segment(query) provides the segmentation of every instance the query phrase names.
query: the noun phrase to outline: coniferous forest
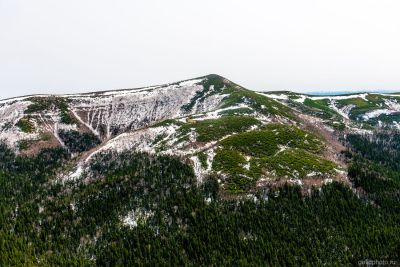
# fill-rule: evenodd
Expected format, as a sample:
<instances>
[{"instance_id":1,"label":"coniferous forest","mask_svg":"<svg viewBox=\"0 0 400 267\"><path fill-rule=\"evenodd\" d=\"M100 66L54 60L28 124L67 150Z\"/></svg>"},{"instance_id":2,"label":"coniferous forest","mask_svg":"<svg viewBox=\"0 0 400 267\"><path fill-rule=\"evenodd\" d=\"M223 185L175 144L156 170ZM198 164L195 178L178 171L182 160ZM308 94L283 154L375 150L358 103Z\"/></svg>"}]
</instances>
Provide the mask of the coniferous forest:
<instances>
[{"instance_id":1,"label":"coniferous forest","mask_svg":"<svg viewBox=\"0 0 400 267\"><path fill-rule=\"evenodd\" d=\"M334 182L305 194L300 187L287 185L275 190L265 188L254 193L251 197L231 198L221 198L216 177L208 177L204 184L198 185L192 168L177 158L129 152L117 153L108 152L97 154L87 179L78 183L68 182L60 183L56 181L57 173L71 160L69 152L61 148L49 148L32 157L18 156L3 143L0 148L0 266L143 266L323 266L338 266L357 265L359 261L367 259L398 260L400 256L400 162L399 157L400 135L396 133L381 133L373 136L349 135L345 140L349 150L343 152L349 166L349 176L352 186ZM89 140L88 147L94 142L92 138L85 137L81 140ZM124 217L130 219L131 223L123 224ZM79 147L71 143L71 149Z\"/></svg>"}]
</instances>

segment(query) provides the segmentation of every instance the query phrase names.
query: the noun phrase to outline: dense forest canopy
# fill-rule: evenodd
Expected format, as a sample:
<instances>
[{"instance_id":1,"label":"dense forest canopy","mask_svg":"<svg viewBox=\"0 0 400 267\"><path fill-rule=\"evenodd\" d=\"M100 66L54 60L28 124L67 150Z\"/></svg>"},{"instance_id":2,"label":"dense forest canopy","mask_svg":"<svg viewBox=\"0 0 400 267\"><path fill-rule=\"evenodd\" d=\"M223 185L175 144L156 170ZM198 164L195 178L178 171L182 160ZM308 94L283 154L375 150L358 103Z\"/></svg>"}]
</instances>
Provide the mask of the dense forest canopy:
<instances>
[{"instance_id":1,"label":"dense forest canopy","mask_svg":"<svg viewBox=\"0 0 400 267\"><path fill-rule=\"evenodd\" d=\"M107 152L98 154L92 164L90 182L72 182L60 183L55 180L58 170L71 160L68 152L61 148L46 149L33 157L18 156L3 143L0 147L0 266L45 266L184 265L194 266L203 265L268 265L272 266L301 265L315 266L324 265L356 265L360 260L371 259L397 260L400 255L400 220L399 135L390 133L373 136L350 135L346 138L350 149L345 153L349 166L349 175L356 193L346 185L335 182L304 195L299 187L287 185L275 190L263 188L251 195L230 199L221 198L216 177L210 176L202 185L198 185L192 168L177 158L130 152L118 153ZM91 142L96 142L90 137L84 137Z\"/></svg>"}]
</instances>

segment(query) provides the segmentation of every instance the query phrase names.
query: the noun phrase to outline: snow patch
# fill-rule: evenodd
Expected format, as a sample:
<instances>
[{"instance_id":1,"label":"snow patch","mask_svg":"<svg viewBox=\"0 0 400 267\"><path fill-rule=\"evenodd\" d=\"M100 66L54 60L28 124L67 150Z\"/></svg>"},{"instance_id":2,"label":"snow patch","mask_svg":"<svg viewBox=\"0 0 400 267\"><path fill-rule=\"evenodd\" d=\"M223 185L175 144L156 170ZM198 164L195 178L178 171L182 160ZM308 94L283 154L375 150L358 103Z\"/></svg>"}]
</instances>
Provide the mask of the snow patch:
<instances>
[{"instance_id":1,"label":"snow patch","mask_svg":"<svg viewBox=\"0 0 400 267\"><path fill-rule=\"evenodd\" d=\"M360 94L346 95L328 96L309 96L307 97L313 100L321 100L325 99L334 100L341 100L357 98L361 98L366 101L368 101L366 97L368 96L368 93L364 93Z\"/></svg>"},{"instance_id":2,"label":"snow patch","mask_svg":"<svg viewBox=\"0 0 400 267\"><path fill-rule=\"evenodd\" d=\"M365 113L362 117L363 120L369 120L369 119L377 117L383 114L388 115L393 113L396 112L388 109L378 109L376 110L375 110Z\"/></svg>"},{"instance_id":3,"label":"snow patch","mask_svg":"<svg viewBox=\"0 0 400 267\"><path fill-rule=\"evenodd\" d=\"M336 103L338 103L334 100L331 100L329 106L332 109L342 116L344 118L348 120L349 120L349 115L351 111L355 106L353 105L348 105L340 109L337 106L336 108Z\"/></svg>"},{"instance_id":4,"label":"snow patch","mask_svg":"<svg viewBox=\"0 0 400 267\"><path fill-rule=\"evenodd\" d=\"M205 113L202 117L200 114L200 117L194 117L193 119L197 121L199 121L211 119L217 119L221 117L222 116L218 113L221 113L225 111L238 109L242 108L246 108L253 109L248 106L248 105L241 103L241 104L224 108L219 109Z\"/></svg>"},{"instance_id":5,"label":"snow patch","mask_svg":"<svg viewBox=\"0 0 400 267\"><path fill-rule=\"evenodd\" d=\"M190 158L193 164L193 168L196 176L197 178L198 183L202 183L204 177L206 173L206 172L203 168L199 159L197 156L192 156Z\"/></svg>"},{"instance_id":6,"label":"snow patch","mask_svg":"<svg viewBox=\"0 0 400 267\"><path fill-rule=\"evenodd\" d=\"M150 217L154 216L154 212L144 210L139 208L136 209L131 211L125 216L121 218L122 224L127 226L131 228L131 229L135 228L141 223L146 223Z\"/></svg>"},{"instance_id":7,"label":"snow patch","mask_svg":"<svg viewBox=\"0 0 400 267\"><path fill-rule=\"evenodd\" d=\"M384 101L386 108L381 109L373 110L364 114L362 117L363 120L368 120L372 118L375 118L383 114L388 115L395 113L400 112L400 105L397 101L385 99L387 100Z\"/></svg>"},{"instance_id":8,"label":"snow patch","mask_svg":"<svg viewBox=\"0 0 400 267\"><path fill-rule=\"evenodd\" d=\"M299 103L304 103L304 102L306 98L306 96L302 95L300 95L300 97L292 100Z\"/></svg>"},{"instance_id":9,"label":"snow patch","mask_svg":"<svg viewBox=\"0 0 400 267\"><path fill-rule=\"evenodd\" d=\"M203 79L197 79L184 81L179 83L179 86L191 86L199 84L203 82L204 81L204 77Z\"/></svg>"},{"instance_id":10,"label":"snow patch","mask_svg":"<svg viewBox=\"0 0 400 267\"><path fill-rule=\"evenodd\" d=\"M39 134L37 132L31 133L27 133L23 132L16 126L17 122L25 116L24 112L28 106L33 103L29 101L24 101L16 102L15 99L12 101L3 101L3 104L0 105L0 140L3 140L8 146L15 147L18 142L22 140L34 140L39 138ZM19 99L25 99L24 97Z\"/></svg>"},{"instance_id":11,"label":"snow patch","mask_svg":"<svg viewBox=\"0 0 400 267\"><path fill-rule=\"evenodd\" d=\"M288 98L288 96L284 94L276 94L264 93L263 94L262 92L258 94L262 94L264 96L274 99L283 100L287 100Z\"/></svg>"}]
</instances>

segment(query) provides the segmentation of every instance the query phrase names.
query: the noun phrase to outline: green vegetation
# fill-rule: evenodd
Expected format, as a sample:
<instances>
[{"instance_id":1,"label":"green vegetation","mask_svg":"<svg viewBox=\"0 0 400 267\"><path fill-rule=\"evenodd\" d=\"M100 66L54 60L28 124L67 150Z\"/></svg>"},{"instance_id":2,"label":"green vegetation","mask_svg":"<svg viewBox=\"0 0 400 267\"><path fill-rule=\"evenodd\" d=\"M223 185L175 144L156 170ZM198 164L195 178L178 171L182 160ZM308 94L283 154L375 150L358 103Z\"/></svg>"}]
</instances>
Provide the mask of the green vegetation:
<instances>
[{"instance_id":1,"label":"green vegetation","mask_svg":"<svg viewBox=\"0 0 400 267\"><path fill-rule=\"evenodd\" d=\"M301 95L293 93L294 92L288 92L285 94L288 94L288 99L293 100L300 99L301 97Z\"/></svg>"},{"instance_id":2,"label":"green vegetation","mask_svg":"<svg viewBox=\"0 0 400 267\"><path fill-rule=\"evenodd\" d=\"M314 114L317 115L319 117L326 119L330 119L337 116L338 114L329 107L329 104L330 100L328 99L314 100L307 98L306 98L303 103L304 105L313 109L316 109L318 114Z\"/></svg>"},{"instance_id":3,"label":"green vegetation","mask_svg":"<svg viewBox=\"0 0 400 267\"><path fill-rule=\"evenodd\" d=\"M352 163L349 168L349 175L355 187L362 190L366 199L371 201L383 209L387 210L388 212L395 211L400 215L400 134L395 132L377 133L372 136L350 135L347 138L351 148L351 153L346 154L351 157Z\"/></svg>"},{"instance_id":4,"label":"green vegetation","mask_svg":"<svg viewBox=\"0 0 400 267\"><path fill-rule=\"evenodd\" d=\"M34 124L31 122L29 117L23 117L25 118L21 118L16 124L17 127L23 132L28 133L32 133L34 130Z\"/></svg>"},{"instance_id":5,"label":"green vegetation","mask_svg":"<svg viewBox=\"0 0 400 267\"><path fill-rule=\"evenodd\" d=\"M332 111L329 108L329 99L327 99L313 100L309 98L305 98L304 102L303 103L304 105L315 108L327 111Z\"/></svg>"},{"instance_id":6,"label":"green vegetation","mask_svg":"<svg viewBox=\"0 0 400 267\"><path fill-rule=\"evenodd\" d=\"M326 124L331 127L335 130L340 131L342 131L346 129L346 127L345 123L337 121L328 121Z\"/></svg>"},{"instance_id":7,"label":"green vegetation","mask_svg":"<svg viewBox=\"0 0 400 267\"><path fill-rule=\"evenodd\" d=\"M251 126L260 125L260 122L256 119L252 117L246 116L224 116L217 119L209 119L205 120L197 121L190 123L184 125L180 128L181 134L186 134L191 131L191 128L195 130L197 134L197 141L202 142L207 142L220 139L225 136L229 134L238 133L248 130Z\"/></svg>"},{"instance_id":8,"label":"green vegetation","mask_svg":"<svg viewBox=\"0 0 400 267\"><path fill-rule=\"evenodd\" d=\"M72 115L71 114L69 111L65 110L61 110L60 113L61 122L65 124L77 124L78 122L78 120Z\"/></svg>"},{"instance_id":9,"label":"green vegetation","mask_svg":"<svg viewBox=\"0 0 400 267\"><path fill-rule=\"evenodd\" d=\"M100 139L92 133L81 133L77 131L73 130L65 131L67 130L60 130L58 133L60 138L71 153L78 153L90 150L101 143Z\"/></svg>"},{"instance_id":10,"label":"green vegetation","mask_svg":"<svg viewBox=\"0 0 400 267\"><path fill-rule=\"evenodd\" d=\"M232 150L223 149L219 149L214 159L212 168L216 171L220 171L228 175L228 179L226 179L226 184L223 188L232 193L243 193L250 189L254 182L255 182L254 175L252 172L244 167L247 162L244 156L240 152Z\"/></svg>"},{"instance_id":11,"label":"green vegetation","mask_svg":"<svg viewBox=\"0 0 400 267\"><path fill-rule=\"evenodd\" d=\"M167 119L165 120L164 120L153 125L152 127L159 127L164 126L175 125L179 126L184 124L184 123L174 119Z\"/></svg>"},{"instance_id":12,"label":"green vegetation","mask_svg":"<svg viewBox=\"0 0 400 267\"><path fill-rule=\"evenodd\" d=\"M337 104L339 108L349 105L353 105L354 106L351 110L349 116L349 118L355 120L367 112L377 109L381 108L384 103L384 101L383 97L379 95L370 94L365 98L368 100L364 100L364 99L359 97L346 99L337 100Z\"/></svg>"},{"instance_id":13,"label":"green vegetation","mask_svg":"<svg viewBox=\"0 0 400 267\"><path fill-rule=\"evenodd\" d=\"M387 168L387 170L400 171L400 133L396 132L379 132L369 136L365 136L353 134L347 135L347 140L351 146L352 150L358 152L362 157L366 159L380 164Z\"/></svg>"},{"instance_id":14,"label":"green vegetation","mask_svg":"<svg viewBox=\"0 0 400 267\"><path fill-rule=\"evenodd\" d=\"M291 109L276 101L265 96L252 91L247 90L243 89L234 89L230 88L226 90L229 94L225 100L223 107L228 107L236 105L241 103L245 103L255 110L265 115L271 115L271 114L280 116L285 117L291 119L295 119L292 113Z\"/></svg>"},{"instance_id":15,"label":"green vegetation","mask_svg":"<svg viewBox=\"0 0 400 267\"><path fill-rule=\"evenodd\" d=\"M29 148L33 141L29 140L22 140L18 142L17 146L19 150L25 150Z\"/></svg>"},{"instance_id":16,"label":"green vegetation","mask_svg":"<svg viewBox=\"0 0 400 267\"><path fill-rule=\"evenodd\" d=\"M320 152L323 146L322 142L313 134L293 126L278 124L270 124L259 130L243 133L229 137L220 142L226 148L227 148L241 151L247 155L256 157L271 156L278 152L281 146L285 146L304 149L314 153Z\"/></svg>"},{"instance_id":17,"label":"green vegetation","mask_svg":"<svg viewBox=\"0 0 400 267\"><path fill-rule=\"evenodd\" d=\"M30 114L39 112L43 112L52 109L58 109L60 113L61 122L67 124L76 124L77 122L76 118L72 116L68 109L68 104L66 99L65 98L57 97L34 97L27 99L32 102L34 102L30 105L29 105L25 112L26 114Z\"/></svg>"},{"instance_id":18,"label":"green vegetation","mask_svg":"<svg viewBox=\"0 0 400 267\"><path fill-rule=\"evenodd\" d=\"M243 175L244 171L243 165L246 163L246 159L244 158L242 154L237 151L223 149L218 151L214 159L213 164L213 168L217 171L222 171L230 175Z\"/></svg>"},{"instance_id":19,"label":"green vegetation","mask_svg":"<svg viewBox=\"0 0 400 267\"><path fill-rule=\"evenodd\" d=\"M255 113L255 111L249 108L239 108L235 109L230 109L219 112L218 114L223 116L230 115L251 115Z\"/></svg>"},{"instance_id":20,"label":"green vegetation","mask_svg":"<svg viewBox=\"0 0 400 267\"><path fill-rule=\"evenodd\" d=\"M320 176L329 176L329 174L333 174L336 166L333 162L320 158L303 150L293 149L289 149L278 153L273 157L262 158L262 163L266 164L264 165L269 171L274 172L276 176L282 177L297 178L301 178L307 176L308 174L312 174Z\"/></svg>"},{"instance_id":21,"label":"green vegetation","mask_svg":"<svg viewBox=\"0 0 400 267\"><path fill-rule=\"evenodd\" d=\"M214 158L213 167L214 171L221 171L229 176L227 183L227 190L233 192L242 192L250 188L259 177L267 171L269 176L296 178L303 178L309 174L313 174L319 176L326 176L334 172L335 164L329 161L323 159L317 155L323 149L323 143L313 134L293 126L277 124L270 124L259 130L241 133L229 137L223 140L219 144L221 147ZM246 161L245 156L249 156L250 160Z\"/></svg>"},{"instance_id":22,"label":"green vegetation","mask_svg":"<svg viewBox=\"0 0 400 267\"><path fill-rule=\"evenodd\" d=\"M376 125L380 122L379 121L383 123L381 124L385 124L392 125L393 122L400 122L400 112L396 113L388 114L382 114L376 117L368 119L368 123L372 125Z\"/></svg>"},{"instance_id":23,"label":"green vegetation","mask_svg":"<svg viewBox=\"0 0 400 267\"><path fill-rule=\"evenodd\" d=\"M203 152L199 152L197 155L198 158L201 164L202 168L207 169L208 165L207 160L208 157L207 154Z\"/></svg>"},{"instance_id":24,"label":"green vegetation","mask_svg":"<svg viewBox=\"0 0 400 267\"><path fill-rule=\"evenodd\" d=\"M51 134L45 132L41 132L40 135L40 140L47 141L49 141L51 138L52 137Z\"/></svg>"},{"instance_id":25,"label":"green vegetation","mask_svg":"<svg viewBox=\"0 0 400 267\"><path fill-rule=\"evenodd\" d=\"M162 140L164 144L165 142L164 138L165 139L167 135L164 133L162 134L158 134L154 139L152 143L154 145L161 142Z\"/></svg>"},{"instance_id":26,"label":"green vegetation","mask_svg":"<svg viewBox=\"0 0 400 267\"><path fill-rule=\"evenodd\" d=\"M27 99L32 102L31 106L30 104L25 112L26 113L28 114L40 112L48 110L55 108L62 110L67 110L68 106L64 98L56 97L52 97L48 96L50 97L34 97Z\"/></svg>"},{"instance_id":27,"label":"green vegetation","mask_svg":"<svg viewBox=\"0 0 400 267\"><path fill-rule=\"evenodd\" d=\"M302 103L294 101L290 98L288 102L288 105L297 110L303 114L309 115L324 119L331 119L331 116L322 110L320 110L316 108L307 106Z\"/></svg>"}]
</instances>

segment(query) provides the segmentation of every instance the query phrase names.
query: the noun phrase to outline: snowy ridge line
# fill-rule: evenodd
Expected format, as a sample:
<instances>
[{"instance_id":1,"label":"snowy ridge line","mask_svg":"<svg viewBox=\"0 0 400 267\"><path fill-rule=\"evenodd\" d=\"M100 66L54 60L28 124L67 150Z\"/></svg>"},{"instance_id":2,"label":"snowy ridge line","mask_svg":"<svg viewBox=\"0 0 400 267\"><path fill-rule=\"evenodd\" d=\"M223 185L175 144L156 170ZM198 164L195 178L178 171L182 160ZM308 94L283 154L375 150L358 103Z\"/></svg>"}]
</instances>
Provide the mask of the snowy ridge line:
<instances>
[{"instance_id":1,"label":"snowy ridge line","mask_svg":"<svg viewBox=\"0 0 400 267\"><path fill-rule=\"evenodd\" d=\"M357 98L361 98L366 101L369 101L365 98L371 93L361 93L363 94L346 95L328 96L305 96L313 100L320 100L324 99L335 100L341 100Z\"/></svg>"},{"instance_id":2,"label":"snowy ridge line","mask_svg":"<svg viewBox=\"0 0 400 267\"><path fill-rule=\"evenodd\" d=\"M50 97L55 95L51 95L37 94L38 95L33 95L18 97L9 98L1 100L0 99L0 104L5 104L16 101L21 101L34 97Z\"/></svg>"},{"instance_id":3,"label":"snowy ridge line","mask_svg":"<svg viewBox=\"0 0 400 267\"><path fill-rule=\"evenodd\" d=\"M286 94L280 93L282 94L278 94L263 92L255 92L258 93L260 95L268 97L273 99L284 100L288 100L288 96Z\"/></svg>"},{"instance_id":4,"label":"snowy ridge line","mask_svg":"<svg viewBox=\"0 0 400 267\"><path fill-rule=\"evenodd\" d=\"M117 94L123 95L151 90L164 88L167 87L173 87L192 86L196 84L200 83L206 79L204 76L203 78L195 79L184 80L179 82L174 83L170 83L158 85L149 86L145 87L132 88L114 89L109 90L97 91L87 93L77 94L67 94L61 95L59 96L68 97L89 97L104 96L119 95Z\"/></svg>"},{"instance_id":5,"label":"snowy ridge line","mask_svg":"<svg viewBox=\"0 0 400 267\"><path fill-rule=\"evenodd\" d=\"M121 95L132 93L149 90L172 86L176 85L179 86L189 86L200 83L208 78L205 77L201 77L203 78L189 79L174 83L170 83L158 85L142 87L134 88L126 88L103 90L89 89L90 92L84 93L59 94L35 94L23 96L7 98L5 99L0 99L0 104L6 103L14 101L19 101L27 99L34 97L60 97L64 98L71 97L90 97L103 96L101 95L108 96L118 94L123 94Z\"/></svg>"}]
</instances>

